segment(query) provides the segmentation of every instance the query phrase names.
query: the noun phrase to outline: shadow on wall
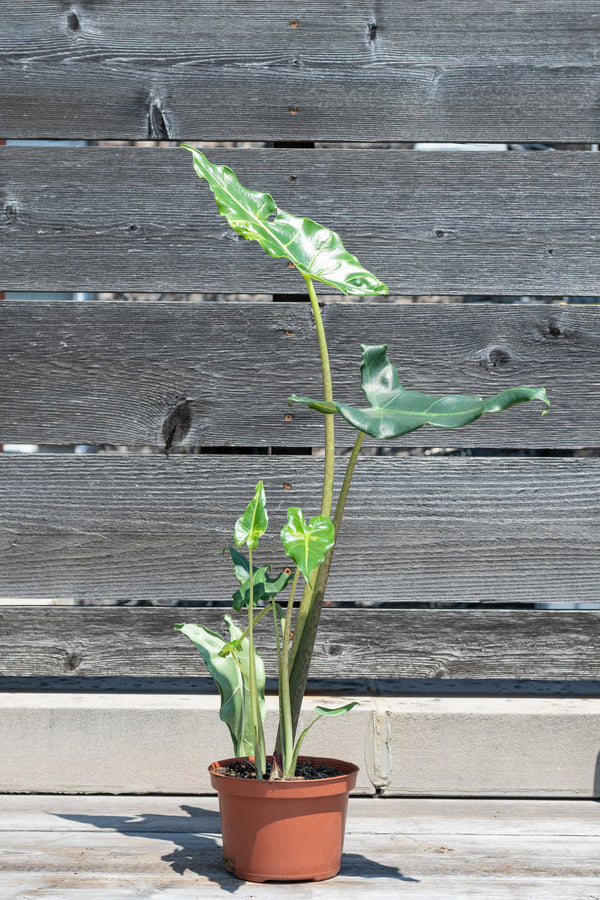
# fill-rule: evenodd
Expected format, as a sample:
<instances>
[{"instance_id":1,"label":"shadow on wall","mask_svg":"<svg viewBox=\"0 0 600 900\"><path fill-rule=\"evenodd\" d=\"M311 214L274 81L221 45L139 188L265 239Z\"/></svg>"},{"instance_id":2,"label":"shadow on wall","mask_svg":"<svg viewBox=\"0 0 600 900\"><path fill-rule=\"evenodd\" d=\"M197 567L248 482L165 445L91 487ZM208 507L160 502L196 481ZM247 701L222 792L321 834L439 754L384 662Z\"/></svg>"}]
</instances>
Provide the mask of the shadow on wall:
<instances>
[{"instance_id":1,"label":"shadow on wall","mask_svg":"<svg viewBox=\"0 0 600 900\"><path fill-rule=\"evenodd\" d=\"M599 750L596 760L594 776L593 791L592 795L595 800L600 801L600 752Z\"/></svg>"}]
</instances>

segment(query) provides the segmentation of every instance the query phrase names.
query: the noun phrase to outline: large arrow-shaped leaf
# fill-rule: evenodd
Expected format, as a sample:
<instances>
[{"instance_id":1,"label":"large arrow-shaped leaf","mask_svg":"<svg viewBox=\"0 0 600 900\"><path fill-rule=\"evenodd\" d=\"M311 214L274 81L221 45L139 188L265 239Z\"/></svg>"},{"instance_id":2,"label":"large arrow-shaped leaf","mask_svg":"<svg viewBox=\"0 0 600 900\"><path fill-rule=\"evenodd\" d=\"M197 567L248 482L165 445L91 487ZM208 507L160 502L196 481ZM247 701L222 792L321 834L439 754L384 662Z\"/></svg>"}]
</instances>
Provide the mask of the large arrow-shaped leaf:
<instances>
[{"instance_id":1,"label":"large arrow-shaped leaf","mask_svg":"<svg viewBox=\"0 0 600 900\"><path fill-rule=\"evenodd\" d=\"M228 726L233 743L235 756L247 756L253 754L254 743L250 699L248 688L249 668L249 643L246 637L240 643L241 648L237 654L237 663L232 654L222 657L218 655L227 642L219 634L200 624L177 624L173 626L192 641L198 650L218 687L221 698L220 717ZM264 666L259 655L255 652L255 657L260 715L264 723L266 708L264 696L265 682ZM238 641L243 632L234 624L229 616L223 616L230 632L231 641Z\"/></svg>"},{"instance_id":2,"label":"large arrow-shaped leaf","mask_svg":"<svg viewBox=\"0 0 600 900\"><path fill-rule=\"evenodd\" d=\"M184 148L191 152L196 173L207 181L214 194L221 215L225 216L233 229L247 239L256 240L270 256L287 258L303 274L340 290L346 294L361 295L388 294L388 289L378 278L362 267L358 259L346 250L339 235L309 219L293 215L279 209L270 194L250 190L241 185L233 171L225 166L213 164L196 148L183 144Z\"/></svg>"},{"instance_id":3,"label":"large arrow-shaped leaf","mask_svg":"<svg viewBox=\"0 0 600 900\"><path fill-rule=\"evenodd\" d=\"M497 412L505 410L517 404L535 399L540 400L549 408L549 403L544 388L519 387L508 389L486 400L476 396L460 395L434 396L415 391L407 391L402 386L397 372L386 356L387 345L362 345L361 386L370 406L366 408L357 408L335 401L328 402L292 395L289 400L302 403L324 414L338 413L356 428L376 438L384 439L397 437L413 431L426 424L444 428L458 428L471 423L487 412Z\"/></svg>"},{"instance_id":4,"label":"large arrow-shaped leaf","mask_svg":"<svg viewBox=\"0 0 600 900\"><path fill-rule=\"evenodd\" d=\"M294 561L307 580L315 568L322 563L327 553L333 545L335 540L334 527L328 516L322 515L314 516L307 523L300 508L292 507L287 510L287 521L281 532L281 537L285 551Z\"/></svg>"}]
</instances>

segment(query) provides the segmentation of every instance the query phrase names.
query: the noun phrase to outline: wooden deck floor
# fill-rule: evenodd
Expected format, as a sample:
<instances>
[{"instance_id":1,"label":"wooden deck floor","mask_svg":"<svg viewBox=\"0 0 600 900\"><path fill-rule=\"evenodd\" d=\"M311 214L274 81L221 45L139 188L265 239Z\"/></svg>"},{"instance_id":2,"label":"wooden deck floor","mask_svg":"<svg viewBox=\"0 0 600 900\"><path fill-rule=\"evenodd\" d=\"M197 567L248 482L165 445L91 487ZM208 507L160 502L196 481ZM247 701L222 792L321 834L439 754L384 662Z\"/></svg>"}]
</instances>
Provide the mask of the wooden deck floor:
<instances>
[{"instance_id":1,"label":"wooden deck floor","mask_svg":"<svg viewBox=\"0 0 600 900\"><path fill-rule=\"evenodd\" d=\"M234 895L240 898L367 898L408 898L444 900L448 898L534 898L570 900L600 900L600 803L592 801L522 800L351 799L343 864L338 878L318 884L255 885L239 882L224 871L221 861L218 811L215 797L102 796L33 796L5 795L0 797L0 897L4 900L48 898L64 900L122 900L140 898L187 900Z\"/></svg>"}]
</instances>

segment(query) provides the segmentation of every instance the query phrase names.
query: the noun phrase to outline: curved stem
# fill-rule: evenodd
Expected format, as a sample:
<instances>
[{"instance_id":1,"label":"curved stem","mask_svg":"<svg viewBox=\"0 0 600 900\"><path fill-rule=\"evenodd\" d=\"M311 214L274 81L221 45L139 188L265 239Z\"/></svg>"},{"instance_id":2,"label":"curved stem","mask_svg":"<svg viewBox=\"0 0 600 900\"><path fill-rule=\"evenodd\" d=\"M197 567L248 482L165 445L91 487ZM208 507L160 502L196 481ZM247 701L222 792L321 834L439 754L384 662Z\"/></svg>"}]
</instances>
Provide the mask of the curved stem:
<instances>
[{"instance_id":1,"label":"curved stem","mask_svg":"<svg viewBox=\"0 0 600 900\"><path fill-rule=\"evenodd\" d=\"M248 617L249 665L249 683L252 721L253 725L254 747L256 774L257 779L263 779L266 768L266 755L264 745L264 737L259 708L256 673L255 653L253 632L254 618L254 606L253 581L250 577L249 592ZM249 570L252 574L252 548L248 544Z\"/></svg>"},{"instance_id":2,"label":"curved stem","mask_svg":"<svg viewBox=\"0 0 600 900\"><path fill-rule=\"evenodd\" d=\"M292 660L290 676L290 687L293 728L295 733L307 679L332 559L335 548L335 543L319 568L310 606L299 638L292 648ZM348 463L333 520L336 539L338 535L354 471L365 433L359 432Z\"/></svg>"},{"instance_id":3,"label":"curved stem","mask_svg":"<svg viewBox=\"0 0 600 900\"><path fill-rule=\"evenodd\" d=\"M290 697L290 686L289 682L290 670L290 640L294 599L300 573L297 567L293 580L287 606L282 644L281 663L279 678L279 689L281 709L280 720L280 727L282 735L282 750L284 774L287 776L293 753L293 727Z\"/></svg>"},{"instance_id":4,"label":"curved stem","mask_svg":"<svg viewBox=\"0 0 600 900\"><path fill-rule=\"evenodd\" d=\"M349 459L344 478L338 499L333 519L336 541L338 535L354 471L359 454L360 449L365 436L365 432L359 431L359 432Z\"/></svg>"},{"instance_id":5,"label":"curved stem","mask_svg":"<svg viewBox=\"0 0 600 900\"><path fill-rule=\"evenodd\" d=\"M325 332L319 304L312 280L308 275L303 275L307 287L316 328L321 364L323 387L323 395L325 400L333 400L333 395L330 364ZM335 428L333 415L325 415L325 453L321 513L330 517L333 499L333 487L335 456ZM313 593L313 589L307 579L304 587L296 623L291 651L291 663L295 657L304 626L311 609Z\"/></svg>"},{"instance_id":6,"label":"curved stem","mask_svg":"<svg viewBox=\"0 0 600 900\"><path fill-rule=\"evenodd\" d=\"M330 365L325 333L320 309L313 282L309 276L303 275L307 287L316 328L320 355L323 385L323 396L325 401L331 401L333 396ZM333 492L334 465L335 449L334 426L334 415L325 415L325 462L321 511L322 515L330 516L331 512Z\"/></svg>"}]
</instances>

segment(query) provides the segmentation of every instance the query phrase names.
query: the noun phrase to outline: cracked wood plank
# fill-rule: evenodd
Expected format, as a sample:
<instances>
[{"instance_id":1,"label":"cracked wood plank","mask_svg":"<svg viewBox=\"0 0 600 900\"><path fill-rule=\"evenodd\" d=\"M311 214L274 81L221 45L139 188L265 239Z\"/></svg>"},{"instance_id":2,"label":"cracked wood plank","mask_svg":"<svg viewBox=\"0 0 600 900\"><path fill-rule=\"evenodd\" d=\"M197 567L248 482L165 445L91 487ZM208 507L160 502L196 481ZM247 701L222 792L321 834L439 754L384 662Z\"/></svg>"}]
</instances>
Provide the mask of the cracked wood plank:
<instances>
[{"instance_id":1,"label":"cracked wood plank","mask_svg":"<svg viewBox=\"0 0 600 900\"><path fill-rule=\"evenodd\" d=\"M346 246L396 294L600 295L596 198L600 185L600 158L589 152L521 153L404 152L393 149L332 150L232 149L207 150L212 161L231 166L245 186L271 193L279 206L288 212L305 215L340 233ZM2 147L0 282L5 290L94 291L165 291L298 294L305 285L284 259L269 259L255 243L237 236L218 214L211 192L194 174L188 152L176 149L28 147Z\"/></svg>"},{"instance_id":2,"label":"cracked wood plank","mask_svg":"<svg viewBox=\"0 0 600 900\"><path fill-rule=\"evenodd\" d=\"M472 0L426 0L419 3L382 1L367 9L359 0L302 3L230 2L225 11L201 0L173 0L167 7L157 0L107 0L100 4L58 4L45 0L28 0L28 4L12 4L4 13L0 50L3 133L8 137L170 139L293 141L307 140L406 141L420 140L493 141L597 141L597 49L600 27L596 3L584 0L515 3L499 0L490 8ZM65 72L76 81L78 90L64 93Z\"/></svg>"},{"instance_id":3,"label":"cracked wood plank","mask_svg":"<svg viewBox=\"0 0 600 900\"><path fill-rule=\"evenodd\" d=\"M579 898L592 896L600 874L598 865L599 837L594 803L577 802L351 799L342 867L336 879L316 885L295 885L286 887L299 897L365 896L365 891L374 889L384 897L398 897L398 892L424 900L444 896L509 898L514 896ZM30 895L53 896L57 890L62 898L123 898L133 891L160 891L162 896L186 900L200 889L235 890L240 897L255 895L253 886L237 882L222 869L216 798L138 797L7 797L0 804L0 822L4 849L0 878L3 895L13 900L26 888ZM260 889L266 898L280 896L281 887L267 884Z\"/></svg>"},{"instance_id":4,"label":"cracked wood plank","mask_svg":"<svg viewBox=\"0 0 600 900\"><path fill-rule=\"evenodd\" d=\"M351 679L359 672L362 678L387 679L415 678L430 679L592 679L600 677L597 649L600 627L600 611L480 610L324 609L311 668L311 678ZM4 676L171 677L205 677L205 671L193 646L172 630L174 622L199 621L219 630L223 610L40 607L13 607L4 611L0 606L0 675ZM276 671L276 659L269 635L257 633L257 646L272 677Z\"/></svg>"},{"instance_id":5,"label":"cracked wood plank","mask_svg":"<svg viewBox=\"0 0 600 900\"><path fill-rule=\"evenodd\" d=\"M0 360L0 417L3 441L20 443L208 447L309 447L323 444L323 417L299 405L290 408L286 399L292 392L315 397L322 391L317 343L309 307L303 303L85 303L5 300L0 306L0 333L4 352ZM408 305L327 303L322 310L331 353L335 396L360 406L365 404L360 388L360 343L385 343L405 387L434 394L461 393L488 396L518 384L546 387L551 404L550 414L542 417L540 403L521 405L498 416L489 414L467 428L448 430L426 427L389 443L366 440L365 446L414 446L570 448L600 446L600 386L592 374L600 368L600 308L593 306L462 304ZM337 446L351 446L356 433L336 417Z\"/></svg>"}]
</instances>

